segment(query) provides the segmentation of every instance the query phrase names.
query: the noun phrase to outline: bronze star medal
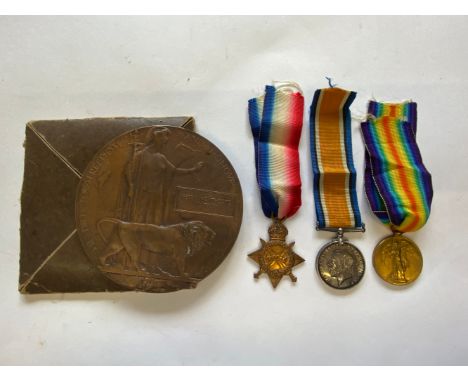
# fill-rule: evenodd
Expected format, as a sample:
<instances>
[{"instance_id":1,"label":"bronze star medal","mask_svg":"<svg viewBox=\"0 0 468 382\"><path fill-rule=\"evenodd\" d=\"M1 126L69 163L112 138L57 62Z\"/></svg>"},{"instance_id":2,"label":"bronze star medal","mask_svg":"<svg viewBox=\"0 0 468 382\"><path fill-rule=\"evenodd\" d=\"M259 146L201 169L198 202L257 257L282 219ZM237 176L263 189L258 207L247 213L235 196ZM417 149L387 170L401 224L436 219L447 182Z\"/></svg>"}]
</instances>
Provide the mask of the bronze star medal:
<instances>
[{"instance_id":1,"label":"bronze star medal","mask_svg":"<svg viewBox=\"0 0 468 382\"><path fill-rule=\"evenodd\" d=\"M296 282L297 278L292 272L292 268L305 261L305 260L293 251L294 242L287 244L286 239L288 231L281 220L275 219L268 230L269 236L269 241L265 243L264 239L260 239L262 245L260 249L248 255L252 259L259 265L259 270L253 276L257 279L263 273L267 274L274 288L279 284L283 276L289 276L292 281Z\"/></svg>"}]
</instances>

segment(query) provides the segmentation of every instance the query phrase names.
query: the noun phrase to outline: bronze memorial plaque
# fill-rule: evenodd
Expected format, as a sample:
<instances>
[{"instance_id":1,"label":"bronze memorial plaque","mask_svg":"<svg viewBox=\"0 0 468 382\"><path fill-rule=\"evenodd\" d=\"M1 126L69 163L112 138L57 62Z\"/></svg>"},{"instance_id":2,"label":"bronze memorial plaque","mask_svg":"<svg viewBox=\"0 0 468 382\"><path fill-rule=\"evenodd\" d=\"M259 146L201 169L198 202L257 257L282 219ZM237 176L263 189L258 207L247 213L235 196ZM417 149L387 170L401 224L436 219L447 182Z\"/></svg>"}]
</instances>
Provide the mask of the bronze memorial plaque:
<instances>
[{"instance_id":1,"label":"bronze memorial plaque","mask_svg":"<svg viewBox=\"0 0 468 382\"><path fill-rule=\"evenodd\" d=\"M242 218L242 193L238 178L230 163L219 149L200 135L183 128L168 126L147 126L123 134L110 141L96 154L82 175L76 195L76 221L78 233L86 253L92 264L111 280L125 288L148 292L167 292L196 287L197 283L217 268L227 255L234 243L239 231Z\"/></svg>"}]
</instances>

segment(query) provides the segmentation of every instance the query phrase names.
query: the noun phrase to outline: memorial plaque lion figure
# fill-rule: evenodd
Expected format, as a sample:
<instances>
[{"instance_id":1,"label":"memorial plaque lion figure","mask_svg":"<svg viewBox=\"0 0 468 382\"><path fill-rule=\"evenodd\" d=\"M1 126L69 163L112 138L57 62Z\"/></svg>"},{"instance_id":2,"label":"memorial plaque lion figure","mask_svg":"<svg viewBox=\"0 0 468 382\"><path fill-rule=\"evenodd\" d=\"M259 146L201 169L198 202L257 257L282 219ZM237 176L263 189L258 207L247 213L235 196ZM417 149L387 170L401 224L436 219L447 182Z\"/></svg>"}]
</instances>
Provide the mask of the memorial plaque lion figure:
<instances>
[{"instance_id":1,"label":"memorial plaque lion figure","mask_svg":"<svg viewBox=\"0 0 468 382\"><path fill-rule=\"evenodd\" d=\"M107 243L100 257L100 261L104 266L108 265L108 259L124 250L132 268L138 271L146 271L146 265L141 260L141 255L144 250L148 251L154 254L153 258L164 257L169 257L175 261L179 275L185 275L185 266L186 258L195 254L205 246L209 246L216 235L214 231L201 221L192 221L165 226L143 223L136 223L126 222L111 218L106 218L97 223L102 236ZM102 233L105 225L111 225L111 233L107 241ZM125 262L122 266L129 268Z\"/></svg>"}]
</instances>

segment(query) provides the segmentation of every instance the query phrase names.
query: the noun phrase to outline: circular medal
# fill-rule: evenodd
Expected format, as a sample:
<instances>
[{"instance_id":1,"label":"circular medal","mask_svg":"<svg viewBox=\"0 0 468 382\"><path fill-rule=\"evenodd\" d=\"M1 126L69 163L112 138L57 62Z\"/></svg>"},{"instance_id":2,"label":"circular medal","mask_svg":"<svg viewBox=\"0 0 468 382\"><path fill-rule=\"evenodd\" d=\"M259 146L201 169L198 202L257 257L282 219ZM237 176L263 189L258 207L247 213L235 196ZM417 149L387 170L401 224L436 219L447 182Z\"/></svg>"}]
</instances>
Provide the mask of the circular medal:
<instances>
[{"instance_id":1,"label":"circular medal","mask_svg":"<svg viewBox=\"0 0 468 382\"><path fill-rule=\"evenodd\" d=\"M242 193L238 178L230 163L219 149L206 139L188 129L160 126L150 126L131 131L115 138L97 153L84 172L77 191L76 204L77 229L84 249L91 262L107 277L130 290L139 290L149 292L166 292L192 288L221 264L233 245L239 232L242 216Z\"/></svg>"},{"instance_id":2,"label":"circular medal","mask_svg":"<svg viewBox=\"0 0 468 382\"><path fill-rule=\"evenodd\" d=\"M373 255L373 265L378 275L385 281L394 285L405 285L411 283L416 280L422 271L423 259L420 251L416 244L410 239L398 233L381 240L374 250Z\"/></svg>"},{"instance_id":3,"label":"circular medal","mask_svg":"<svg viewBox=\"0 0 468 382\"><path fill-rule=\"evenodd\" d=\"M318 272L322 280L328 285L336 289L347 289L352 287L359 283L363 276L365 271L365 261L363 256L357 247L347 242L332 241L322 248L317 256L316 264Z\"/></svg>"}]
</instances>

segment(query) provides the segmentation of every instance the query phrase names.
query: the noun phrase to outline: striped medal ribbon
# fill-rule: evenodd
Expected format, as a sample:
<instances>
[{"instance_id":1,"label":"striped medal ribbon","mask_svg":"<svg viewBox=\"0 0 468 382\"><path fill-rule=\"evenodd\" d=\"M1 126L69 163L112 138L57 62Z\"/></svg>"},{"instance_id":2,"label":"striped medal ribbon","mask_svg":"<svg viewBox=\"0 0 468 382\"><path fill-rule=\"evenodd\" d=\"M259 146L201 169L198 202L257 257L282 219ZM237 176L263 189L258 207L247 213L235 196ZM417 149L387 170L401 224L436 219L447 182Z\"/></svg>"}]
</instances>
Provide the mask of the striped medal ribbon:
<instances>
[{"instance_id":1,"label":"striped medal ribbon","mask_svg":"<svg viewBox=\"0 0 468 382\"><path fill-rule=\"evenodd\" d=\"M422 254L414 242L401 234L415 231L423 227L429 218L433 193L431 176L424 165L416 140L417 116L417 106L416 102L384 103L369 101L368 120L360 124L366 149L364 182L366 195L372 210L379 220L393 231L393 235L382 240L374 250L373 259L374 267L381 278L394 285L404 285L416 280L422 270Z\"/></svg>"},{"instance_id":2,"label":"striped medal ribbon","mask_svg":"<svg viewBox=\"0 0 468 382\"><path fill-rule=\"evenodd\" d=\"M294 243L286 244L287 228L283 225L284 220L294 215L301 206L301 185L298 147L302 129L304 100L298 85L292 82L276 83L272 86L266 86L264 95L249 100L248 105L249 119L254 142L256 174L257 182L260 190L262 210L266 217L273 219L269 229L269 242L260 239L262 247L248 256L259 264L259 270L253 275L256 279L263 273L267 274L273 286L276 287L283 276L289 276L294 283L297 279L292 272L292 268L305 260L292 250Z\"/></svg>"},{"instance_id":3,"label":"striped medal ribbon","mask_svg":"<svg viewBox=\"0 0 468 382\"><path fill-rule=\"evenodd\" d=\"M356 191L356 172L353 161L351 131L351 118L349 108L357 93L337 88L331 87L324 89L320 89L315 92L310 111L310 136L313 177L314 198L317 218L316 230L322 230L336 232L336 238L322 248L319 252L316 263L318 272L324 282L330 286L339 289L346 289L354 286L362 279L365 269L365 263L364 258L358 248L348 242L343 236L345 232L364 232L364 227L361 218Z\"/></svg>"}]
</instances>

